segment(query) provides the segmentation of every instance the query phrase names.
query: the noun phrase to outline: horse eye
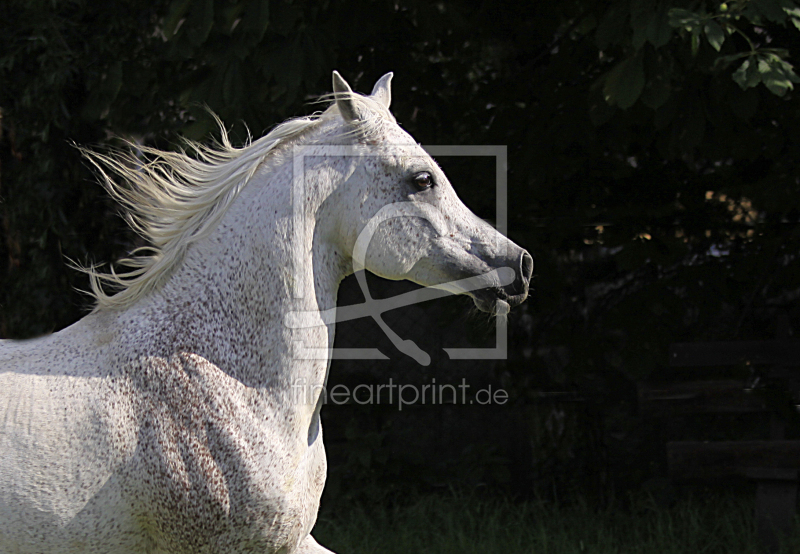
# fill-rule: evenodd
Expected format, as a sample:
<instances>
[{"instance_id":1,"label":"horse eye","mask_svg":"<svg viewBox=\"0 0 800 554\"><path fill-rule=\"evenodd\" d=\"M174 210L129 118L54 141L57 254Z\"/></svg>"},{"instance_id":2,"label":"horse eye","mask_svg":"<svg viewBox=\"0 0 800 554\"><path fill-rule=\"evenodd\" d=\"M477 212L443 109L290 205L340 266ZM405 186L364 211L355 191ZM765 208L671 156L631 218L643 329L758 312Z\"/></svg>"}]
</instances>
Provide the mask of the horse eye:
<instances>
[{"instance_id":1,"label":"horse eye","mask_svg":"<svg viewBox=\"0 0 800 554\"><path fill-rule=\"evenodd\" d=\"M422 189L420 190L430 188L433 184L433 180L431 175L427 172L423 172L414 176L413 181L417 188Z\"/></svg>"}]
</instances>

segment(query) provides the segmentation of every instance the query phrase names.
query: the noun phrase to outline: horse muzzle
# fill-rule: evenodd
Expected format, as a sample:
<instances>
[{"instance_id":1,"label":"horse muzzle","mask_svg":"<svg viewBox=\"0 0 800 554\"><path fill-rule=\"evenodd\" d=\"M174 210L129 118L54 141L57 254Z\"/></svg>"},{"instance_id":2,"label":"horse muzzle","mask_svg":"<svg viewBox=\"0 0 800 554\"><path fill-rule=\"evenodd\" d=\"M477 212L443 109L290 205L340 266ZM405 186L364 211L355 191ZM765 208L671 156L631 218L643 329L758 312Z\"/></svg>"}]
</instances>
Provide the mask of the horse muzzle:
<instances>
[{"instance_id":1,"label":"horse muzzle","mask_svg":"<svg viewBox=\"0 0 800 554\"><path fill-rule=\"evenodd\" d=\"M534 261L531 255L525 250L521 250L514 263L515 278L513 282L503 287L490 287L472 292L472 297L477 308L493 315L505 315L512 309L526 300L534 267Z\"/></svg>"}]
</instances>

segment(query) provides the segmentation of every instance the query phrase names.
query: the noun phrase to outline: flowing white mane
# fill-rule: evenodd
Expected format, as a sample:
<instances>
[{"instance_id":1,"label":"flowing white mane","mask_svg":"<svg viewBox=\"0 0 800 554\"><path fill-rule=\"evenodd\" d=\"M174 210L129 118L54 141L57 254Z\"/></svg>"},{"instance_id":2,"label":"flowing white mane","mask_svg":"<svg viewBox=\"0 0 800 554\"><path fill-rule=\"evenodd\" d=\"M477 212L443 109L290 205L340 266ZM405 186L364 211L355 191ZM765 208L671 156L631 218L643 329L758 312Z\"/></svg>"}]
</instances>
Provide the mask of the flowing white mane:
<instances>
[{"instance_id":1,"label":"flowing white mane","mask_svg":"<svg viewBox=\"0 0 800 554\"><path fill-rule=\"evenodd\" d=\"M109 194L123 206L126 222L150 244L137 249L116 263L131 269L119 273L112 267L110 273L103 273L93 266L80 269L89 275L91 287L89 293L96 300L95 310L127 308L151 291L160 287L182 260L188 246L213 230L239 193L247 184L267 157L278 147L340 114L334 102L326 111L309 116L287 120L259 139L240 148L232 146L223 124L214 116L220 126L221 140L209 146L187 141L188 146L196 152L196 158L183 152L170 152L128 143L129 151L119 150L106 154L83 149L83 153L98 171ZM378 130L380 120L395 118L383 104L367 96L352 94L354 102L369 116L355 125L343 126L343 134L357 133L361 136L370 136ZM109 176L109 171L123 179L119 183ZM138 157L135 149L150 159L144 160ZM104 286L110 286L111 293L105 291Z\"/></svg>"}]
</instances>

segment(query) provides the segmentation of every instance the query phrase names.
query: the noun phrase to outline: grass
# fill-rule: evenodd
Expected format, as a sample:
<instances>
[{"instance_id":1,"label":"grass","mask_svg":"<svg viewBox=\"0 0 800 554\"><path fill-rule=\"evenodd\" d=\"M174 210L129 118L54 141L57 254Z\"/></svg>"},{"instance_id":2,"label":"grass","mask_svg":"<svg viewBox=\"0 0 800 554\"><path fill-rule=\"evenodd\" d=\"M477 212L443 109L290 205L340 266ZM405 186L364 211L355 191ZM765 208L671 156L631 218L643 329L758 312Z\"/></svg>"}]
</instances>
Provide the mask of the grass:
<instances>
[{"instance_id":1,"label":"grass","mask_svg":"<svg viewBox=\"0 0 800 554\"><path fill-rule=\"evenodd\" d=\"M359 505L337 512L323 511L313 533L321 544L340 554L394 553L455 554L527 553L544 554L612 553L661 554L764 554L756 538L752 498L729 495L712 498L688 498L668 508L660 507L648 497L636 498L626 507L592 508L583 501L561 506L548 502L529 501L524 503L498 500L477 500L459 496L430 496L389 508ZM781 552L800 552L800 533L794 533Z\"/></svg>"}]
</instances>

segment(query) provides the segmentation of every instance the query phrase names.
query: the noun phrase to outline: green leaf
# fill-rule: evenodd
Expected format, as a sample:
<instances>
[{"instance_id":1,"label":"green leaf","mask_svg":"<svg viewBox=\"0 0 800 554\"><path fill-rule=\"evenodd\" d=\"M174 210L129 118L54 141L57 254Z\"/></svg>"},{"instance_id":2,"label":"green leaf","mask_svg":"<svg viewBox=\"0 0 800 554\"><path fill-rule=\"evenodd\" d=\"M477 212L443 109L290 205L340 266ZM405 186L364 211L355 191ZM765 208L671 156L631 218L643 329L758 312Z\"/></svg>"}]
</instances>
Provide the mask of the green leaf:
<instances>
[{"instance_id":1,"label":"green leaf","mask_svg":"<svg viewBox=\"0 0 800 554\"><path fill-rule=\"evenodd\" d=\"M632 44L635 50L639 50L647 41L647 25L643 26L634 27L633 31L632 40Z\"/></svg>"},{"instance_id":2,"label":"green leaf","mask_svg":"<svg viewBox=\"0 0 800 554\"><path fill-rule=\"evenodd\" d=\"M778 23L782 23L786 20L787 15L779 0L750 0L749 5L756 10L767 19Z\"/></svg>"},{"instance_id":3,"label":"green leaf","mask_svg":"<svg viewBox=\"0 0 800 554\"><path fill-rule=\"evenodd\" d=\"M761 75L761 79L765 86L774 94L781 97L785 95L788 90L793 90L793 83L800 82L800 78L795 74L792 65L774 54L767 54L759 58L758 65L758 71Z\"/></svg>"},{"instance_id":4,"label":"green leaf","mask_svg":"<svg viewBox=\"0 0 800 554\"><path fill-rule=\"evenodd\" d=\"M746 77L747 71L750 65L750 59L746 59L740 66L732 75L732 79L744 90L748 88L746 82Z\"/></svg>"},{"instance_id":5,"label":"green leaf","mask_svg":"<svg viewBox=\"0 0 800 554\"><path fill-rule=\"evenodd\" d=\"M632 43L635 49L640 49L647 40L647 31L650 24L656 15L655 4L654 0L631 0L630 9L630 22L633 32Z\"/></svg>"},{"instance_id":6,"label":"green leaf","mask_svg":"<svg viewBox=\"0 0 800 554\"><path fill-rule=\"evenodd\" d=\"M643 64L643 57L638 54L621 62L610 71L606 78L603 90L605 100L610 104L615 105L622 109L628 109L635 103L640 96L644 88L645 78Z\"/></svg>"},{"instance_id":7,"label":"green leaf","mask_svg":"<svg viewBox=\"0 0 800 554\"><path fill-rule=\"evenodd\" d=\"M696 56L698 54L700 43L700 37L699 32L693 32L691 38L691 48L692 56Z\"/></svg>"},{"instance_id":8,"label":"green leaf","mask_svg":"<svg viewBox=\"0 0 800 554\"><path fill-rule=\"evenodd\" d=\"M595 38L597 45L600 50L604 50L611 44L618 42L624 33L627 16L626 12L622 10L620 4L615 4L608 10L598 26L595 34Z\"/></svg>"},{"instance_id":9,"label":"green leaf","mask_svg":"<svg viewBox=\"0 0 800 554\"><path fill-rule=\"evenodd\" d=\"M669 23L669 19L666 8L662 5L651 20L647 28L647 39L654 47L659 48L667 44L672 36L673 30Z\"/></svg>"},{"instance_id":10,"label":"green leaf","mask_svg":"<svg viewBox=\"0 0 800 554\"><path fill-rule=\"evenodd\" d=\"M800 8L796 7L783 7L784 10L795 26L797 28L800 30Z\"/></svg>"},{"instance_id":11,"label":"green leaf","mask_svg":"<svg viewBox=\"0 0 800 554\"><path fill-rule=\"evenodd\" d=\"M185 23L187 35L190 43L195 46L199 46L206 41L213 25L214 19L214 4L213 0L194 0Z\"/></svg>"},{"instance_id":12,"label":"green leaf","mask_svg":"<svg viewBox=\"0 0 800 554\"><path fill-rule=\"evenodd\" d=\"M693 32L701 27L702 16L692 11L680 8L671 8L668 13L668 19L669 25L675 28L682 28L689 32Z\"/></svg>"},{"instance_id":13,"label":"green leaf","mask_svg":"<svg viewBox=\"0 0 800 554\"><path fill-rule=\"evenodd\" d=\"M787 91L793 89L793 85L789 80L785 79L777 78L773 77L769 77L764 79L764 83L767 88L774 94L780 97L783 97Z\"/></svg>"},{"instance_id":14,"label":"green leaf","mask_svg":"<svg viewBox=\"0 0 800 554\"><path fill-rule=\"evenodd\" d=\"M761 82L761 74L758 70L758 61L756 56L751 56L746 60L745 60L737 70L732 75L733 80L744 90L755 86Z\"/></svg>"},{"instance_id":15,"label":"green leaf","mask_svg":"<svg viewBox=\"0 0 800 554\"><path fill-rule=\"evenodd\" d=\"M746 71L746 78L745 82L748 88L756 86L760 82L762 78L761 74L758 70L758 65L756 56L752 60L752 62Z\"/></svg>"},{"instance_id":16,"label":"green leaf","mask_svg":"<svg viewBox=\"0 0 800 554\"><path fill-rule=\"evenodd\" d=\"M175 0L170 6L168 14L164 20L163 29L165 37L169 40L173 37L176 31L178 24L183 18L192 0Z\"/></svg>"},{"instance_id":17,"label":"green leaf","mask_svg":"<svg viewBox=\"0 0 800 554\"><path fill-rule=\"evenodd\" d=\"M770 55L774 55L782 59L785 59L789 57L789 53L788 49L780 48L760 48L758 52Z\"/></svg>"},{"instance_id":18,"label":"green leaf","mask_svg":"<svg viewBox=\"0 0 800 554\"><path fill-rule=\"evenodd\" d=\"M258 41L261 40L269 24L269 0L251 0L246 5L243 17L243 29L246 31L255 35Z\"/></svg>"},{"instance_id":19,"label":"green leaf","mask_svg":"<svg viewBox=\"0 0 800 554\"><path fill-rule=\"evenodd\" d=\"M716 51L720 51L721 48L725 40L725 33L722 27L718 23L713 20L708 20L705 24L704 29L706 37L711 45Z\"/></svg>"},{"instance_id":20,"label":"green leaf","mask_svg":"<svg viewBox=\"0 0 800 554\"><path fill-rule=\"evenodd\" d=\"M793 66L784 60L781 60L781 65L785 74L790 81L794 83L800 83L800 77L794 71Z\"/></svg>"},{"instance_id":21,"label":"green leaf","mask_svg":"<svg viewBox=\"0 0 800 554\"><path fill-rule=\"evenodd\" d=\"M716 59L713 65L714 70L724 69L732 63L744 57L747 57L751 55L750 52L745 52L743 53L737 53L737 54L721 56Z\"/></svg>"},{"instance_id":22,"label":"green leaf","mask_svg":"<svg viewBox=\"0 0 800 554\"><path fill-rule=\"evenodd\" d=\"M217 28L224 34L230 36L236 27L237 29L241 23L243 6L239 4L230 4L224 5L217 12Z\"/></svg>"}]
</instances>

